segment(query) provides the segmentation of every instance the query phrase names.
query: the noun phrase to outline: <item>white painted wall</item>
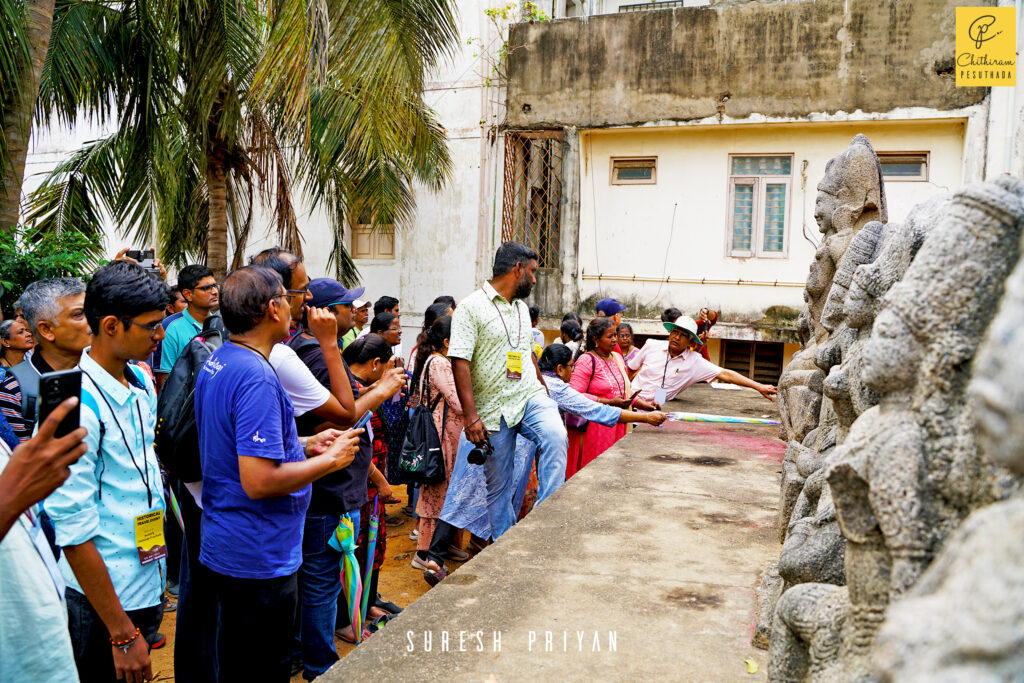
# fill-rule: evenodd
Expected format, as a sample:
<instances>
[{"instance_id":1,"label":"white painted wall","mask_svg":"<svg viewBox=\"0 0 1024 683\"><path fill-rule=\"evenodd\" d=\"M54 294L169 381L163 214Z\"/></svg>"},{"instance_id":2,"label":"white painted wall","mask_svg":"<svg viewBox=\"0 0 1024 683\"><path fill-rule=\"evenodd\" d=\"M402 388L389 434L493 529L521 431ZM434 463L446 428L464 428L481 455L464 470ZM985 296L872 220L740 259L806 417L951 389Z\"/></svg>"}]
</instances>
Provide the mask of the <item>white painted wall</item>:
<instances>
[{"instance_id":1,"label":"white painted wall","mask_svg":"<svg viewBox=\"0 0 1024 683\"><path fill-rule=\"evenodd\" d=\"M813 217L816 188L828 160L843 150L856 133L866 133L877 151L930 151L929 182L886 182L889 220L901 220L913 205L939 190L959 188L962 178L965 119L923 121L868 121L852 123L795 123L693 126L585 131L581 133L580 297L609 296L649 306L676 306L688 313L708 305L732 314L755 314L772 305L802 306L802 288L816 248L802 234L803 230L818 242L821 237ZM787 258L734 258L727 256L729 154L792 154L794 177L789 205ZM609 185L611 156L658 156L657 185ZM618 282L590 279L597 274L655 279L674 278L721 280L780 281L794 286L749 286ZM802 181L799 170L806 159L806 182Z\"/></svg>"}]
</instances>

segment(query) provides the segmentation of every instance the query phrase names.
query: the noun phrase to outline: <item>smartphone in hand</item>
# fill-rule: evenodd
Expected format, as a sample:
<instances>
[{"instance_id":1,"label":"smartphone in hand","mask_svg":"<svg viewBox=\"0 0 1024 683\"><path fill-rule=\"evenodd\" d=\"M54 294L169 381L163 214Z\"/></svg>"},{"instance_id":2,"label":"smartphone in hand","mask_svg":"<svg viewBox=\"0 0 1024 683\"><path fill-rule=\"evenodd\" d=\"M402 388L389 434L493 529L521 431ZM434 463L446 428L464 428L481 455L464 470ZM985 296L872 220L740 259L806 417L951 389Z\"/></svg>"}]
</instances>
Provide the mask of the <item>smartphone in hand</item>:
<instances>
[{"instance_id":1,"label":"smartphone in hand","mask_svg":"<svg viewBox=\"0 0 1024 683\"><path fill-rule=\"evenodd\" d=\"M41 424L57 406L70 397L80 398L82 371L77 369L45 373L40 376L39 388L37 424ZM55 433L56 438L63 437L78 428L80 424L80 404L74 407L65 417L58 426Z\"/></svg>"},{"instance_id":2,"label":"smartphone in hand","mask_svg":"<svg viewBox=\"0 0 1024 683\"><path fill-rule=\"evenodd\" d=\"M359 419L353 426L352 429L363 429L372 417L372 412L367 409Z\"/></svg>"}]
</instances>

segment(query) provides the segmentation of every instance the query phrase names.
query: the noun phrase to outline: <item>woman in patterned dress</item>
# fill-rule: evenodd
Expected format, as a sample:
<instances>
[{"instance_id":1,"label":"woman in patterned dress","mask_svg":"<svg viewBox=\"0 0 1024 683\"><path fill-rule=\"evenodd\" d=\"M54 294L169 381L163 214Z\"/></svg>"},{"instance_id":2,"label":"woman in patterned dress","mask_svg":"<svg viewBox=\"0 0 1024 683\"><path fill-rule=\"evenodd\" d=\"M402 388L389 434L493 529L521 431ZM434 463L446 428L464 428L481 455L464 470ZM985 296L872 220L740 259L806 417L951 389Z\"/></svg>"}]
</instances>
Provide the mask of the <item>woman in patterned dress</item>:
<instances>
[{"instance_id":1,"label":"woman in patterned dress","mask_svg":"<svg viewBox=\"0 0 1024 683\"><path fill-rule=\"evenodd\" d=\"M412 566L418 569L429 569L427 554L444 503L458 448L459 438L464 426L463 411L457 395L451 364L447 356L451 332L451 316L444 316L437 319L430 328L426 337L419 343L412 386L418 402L425 402L428 406L436 404L433 410L433 419L440 438L445 467L445 481L421 487L416 509L418 524L417 550L412 561Z\"/></svg>"}]
</instances>

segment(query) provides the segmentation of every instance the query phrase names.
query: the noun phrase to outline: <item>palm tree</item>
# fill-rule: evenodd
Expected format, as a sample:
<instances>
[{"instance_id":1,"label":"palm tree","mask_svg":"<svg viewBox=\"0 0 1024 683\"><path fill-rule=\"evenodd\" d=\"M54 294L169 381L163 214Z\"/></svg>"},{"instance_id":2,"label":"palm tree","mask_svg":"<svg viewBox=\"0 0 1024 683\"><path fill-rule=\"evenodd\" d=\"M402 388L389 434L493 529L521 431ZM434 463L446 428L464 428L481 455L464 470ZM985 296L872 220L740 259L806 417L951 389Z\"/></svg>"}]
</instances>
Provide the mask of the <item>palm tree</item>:
<instances>
[{"instance_id":1,"label":"palm tree","mask_svg":"<svg viewBox=\"0 0 1024 683\"><path fill-rule=\"evenodd\" d=\"M312 205L326 210L335 232L333 259L339 277L350 280L356 272L340 241L348 215L368 212L378 224L406 225L414 210L413 180L438 188L452 172L444 132L422 100L423 74L453 50L458 35L448 0L57 0L51 41L39 91L39 115L71 124L82 111L102 121L117 121L116 131L83 147L57 167L30 198L26 218L44 230L101 231L104 213L145 244L158 237L164 260L180 266L202 254L220 278L228 268L228 241L236 246L231 266L239 266L259 203L269 209L278 238L285 247L301 254L301 240L292 197L297 187Z\"/></svg>"},{"instance_id":2,"label":"palm tree","mask_svg":"<svg viewBox=\"0 0 1024 683\"><path fill-rule=\"evenodd\" d=\"M50 36L55 0L0 0L0 95L0 102L3 106L0 134L0 166L3 182L0 192L0 231L12 232L17 224L26 159L37 90Z\"/></svg>"}]
</instances>

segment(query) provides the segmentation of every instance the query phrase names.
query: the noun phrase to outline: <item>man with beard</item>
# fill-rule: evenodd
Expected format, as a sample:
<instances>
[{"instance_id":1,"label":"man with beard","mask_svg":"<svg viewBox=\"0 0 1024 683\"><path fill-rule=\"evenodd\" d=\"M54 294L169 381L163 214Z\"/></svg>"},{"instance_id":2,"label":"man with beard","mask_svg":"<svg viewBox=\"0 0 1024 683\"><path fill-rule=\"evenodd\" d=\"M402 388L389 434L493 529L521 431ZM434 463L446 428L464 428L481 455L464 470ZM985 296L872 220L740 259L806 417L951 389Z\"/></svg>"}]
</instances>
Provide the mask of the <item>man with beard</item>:
<instances>
[{"instance_id":1,"label":"man with beard","mask_svg":"<svg viewBox=\"0 0 1024 683\"><path fill-rule=\"evenodd\" d=\"M465 430L459 456L468 451L469 443L481 445L488 441L493 450L483 463L487 485L487 503L493 538L497 539L515 523L512 496L513 455L517 436L521 433L538 445L538 503L564 483L567 448L567 434L556 404L548 395L532 352L531 322L528 307L524 301L536 283L538 253L520 243L506 242L496 251L491 280L479 290L466 297L453 314L448 355L452 362L457 392L465 415Z\"/></svg>"}]
</instances>

